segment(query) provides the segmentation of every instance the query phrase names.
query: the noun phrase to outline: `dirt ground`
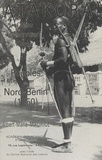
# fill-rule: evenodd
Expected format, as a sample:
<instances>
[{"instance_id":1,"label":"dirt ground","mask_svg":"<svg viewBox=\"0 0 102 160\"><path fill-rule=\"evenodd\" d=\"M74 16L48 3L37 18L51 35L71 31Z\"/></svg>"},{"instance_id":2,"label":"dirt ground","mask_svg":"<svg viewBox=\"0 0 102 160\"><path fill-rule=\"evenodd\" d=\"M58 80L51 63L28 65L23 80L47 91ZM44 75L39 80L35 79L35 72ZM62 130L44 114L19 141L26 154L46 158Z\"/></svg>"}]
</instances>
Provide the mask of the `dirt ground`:
<instances>
[{"instance_id":1,"label":"dirt ground","mask_svg":"<svg viewBox=\"0 0 102 160\"><path fill-rule=\"evenodd\" d=\"M63 158L66 160L68 159L73 160L102 160L102 107L96 107L98 106L90 107L76 107L76 113L73 131L72 145L73 147L73 153L55 153L51 151L51 147L56 143L61 143L63 139L63 134L60 121L59 122L59 117L54 106L55 105L49 104L50 105L46 104L45 105L43 111L41 105L37 106L33 108L29 108L25 109L18 106L14 106L14 104L10 102L6 102L4 105L4 103L0 103L0 159L2 160L6 159L9 160L14 160L18 159L18 158L22 160L29 159L42 159L46 160L53 159L58 160Z\"/></svg>"}]
</instances>

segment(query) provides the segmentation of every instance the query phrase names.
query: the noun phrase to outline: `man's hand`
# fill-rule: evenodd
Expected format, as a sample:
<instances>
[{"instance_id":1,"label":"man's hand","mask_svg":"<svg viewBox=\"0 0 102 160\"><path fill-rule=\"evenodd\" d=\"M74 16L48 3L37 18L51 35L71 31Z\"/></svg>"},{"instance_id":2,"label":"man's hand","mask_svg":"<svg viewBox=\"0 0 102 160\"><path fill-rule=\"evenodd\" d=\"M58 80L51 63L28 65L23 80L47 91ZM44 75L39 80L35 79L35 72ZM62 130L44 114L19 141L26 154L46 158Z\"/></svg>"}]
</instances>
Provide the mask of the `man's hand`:
<instances>
[{"instance_id":1,"label":"man's hand","mask_svg":"<svg viewBox=\"0 0 102 160\"><path fill-rule=\"evenodd\" d=\"M42 60L40 64L43 69L45 70L47 66L47 61L43 60Z\"/></svg>"}]
</instances>

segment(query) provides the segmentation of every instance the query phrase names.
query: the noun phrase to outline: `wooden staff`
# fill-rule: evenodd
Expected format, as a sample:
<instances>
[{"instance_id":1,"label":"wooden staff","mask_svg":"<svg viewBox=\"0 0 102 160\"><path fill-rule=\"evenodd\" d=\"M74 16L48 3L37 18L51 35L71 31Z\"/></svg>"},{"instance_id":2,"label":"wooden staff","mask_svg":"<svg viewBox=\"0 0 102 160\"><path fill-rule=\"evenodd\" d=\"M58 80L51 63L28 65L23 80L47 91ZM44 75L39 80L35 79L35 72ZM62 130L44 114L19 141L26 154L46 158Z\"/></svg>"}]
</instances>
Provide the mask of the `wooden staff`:
<instances>
[{"instance_id":1,"label":"wooden staff","mask_svg":"<svg viewBox=\"0 0 102 160\"><path fill-rule=\"evenodd\" d=\"M57 28L59 32L65 41L67 45L67 46L70 50L70 53L73 60L73 62L77 63L80 68L82 68L83 75L84 75L87 86L89 90L89 92L91 99L92 103L94 103L94 102L91 91L88 81L86 75L85 70L83 66L82 62L79 55L79 50L77 45L77 41L81 31L85 18L86 14L85 12L84 14L78 28L76 34L72 43L73 44L69 44L68 40L66 38L63 34L59 27L56 25ZM76 50L75 48L76 46Z\"/></svg>"}]
</instances>

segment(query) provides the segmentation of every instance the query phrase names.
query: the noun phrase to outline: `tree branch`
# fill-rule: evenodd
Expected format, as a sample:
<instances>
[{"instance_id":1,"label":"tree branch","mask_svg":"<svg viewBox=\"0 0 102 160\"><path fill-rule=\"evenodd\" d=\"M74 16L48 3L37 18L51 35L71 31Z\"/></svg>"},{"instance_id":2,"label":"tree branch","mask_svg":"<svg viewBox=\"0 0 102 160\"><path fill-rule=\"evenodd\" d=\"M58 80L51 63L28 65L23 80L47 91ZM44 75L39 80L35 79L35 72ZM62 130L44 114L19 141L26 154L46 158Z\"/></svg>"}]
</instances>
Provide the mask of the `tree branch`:
<instances>
[{"instance_id":1,"label":"tree branch","mask_svg":"<svg viewBox=\"0 0 102 160\"><path fill-rule=\"evenodd\" d=\"M21 67L23 66L24 60L23 60L24 58L24 54L26 54L26 47L24 48L21 47L21 54L19 66L17 67L20 72Z\"/></svg>"},{"instance_id":2,"label":"tree branch","mask_svg":"<svg viewBox=\"0 0 102 160\"><path fill-rule=\"evenodd\" d=\"M27 74L27 70L26 59L26 55L27 51L26 47L22 48L21 47L22 58L23 56L22 61L23 66L22 64L23 77L23 80L28 81Z\"/></svg>"},{"instance_id":3,"label":"tree branch","mask_svg":"<svg viewBox=\"0 0 102 160\"><path fill-rule=\"evenodd\" d=\"M18 84L21 89L23 82L20 76L19 70L16 68L15 70L14 68L15 77Z\"/></svg>"},{"instance_id":4,"label":"tree branch","mask_svg":"<svg viewBox=\"0 0 102 160\"><path fill-rule=\"evenodd\" d=\"M19 66L17 67L19 71L20 71L23 64L23 57L22 53L21 53Z\"/></svg>"}]
</instances>

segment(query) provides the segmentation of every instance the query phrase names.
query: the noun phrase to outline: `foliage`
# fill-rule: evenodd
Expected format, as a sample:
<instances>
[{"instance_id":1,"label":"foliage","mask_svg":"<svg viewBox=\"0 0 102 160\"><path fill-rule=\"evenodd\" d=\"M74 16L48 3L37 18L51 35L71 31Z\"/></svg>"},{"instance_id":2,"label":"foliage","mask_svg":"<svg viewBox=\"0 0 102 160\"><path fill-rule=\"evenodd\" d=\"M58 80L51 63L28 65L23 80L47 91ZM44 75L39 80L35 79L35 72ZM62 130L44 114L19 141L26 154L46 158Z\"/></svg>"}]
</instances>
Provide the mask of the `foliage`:
<instances>
[{"instance_id":1,"label":"foliage","mask_svg":"<svg viewBox=\"0 0 102 160\"><path fill-rule=\"evenodd\" d=\"M57 1L49 0L50 1L44 0L4 0L6 1L1 1L0 5L3 10L1 14L0 21L0 31L2 30L4 37L5 35L6 42L6 46L10 49L12 46L12 39L15 39L16 44L22 48L26 47L27 51L31 50L29 54L33 51L33 61L34 59L33 67L35 64L35 69L36 67L37 61L35 61L35 59L39 61L39 56L37 55L38 51L37 52L33 50L32 43L33 42L35 41L37 45L40 45L40 37L41 23L43 23L43 32L42 41L44 46L43 50L48 50L46 46L46 45L49 47L52 35L52 30L51 30L53 22L53 20L58 14L64 13L64 15L68 17L70 22L69 29L71 36L74 37L85 10L86 3L88 3L88 7L86 11L87 14L85 20L83 27L78 40L78 45L80 52L84 52L86 50L89 43L89 34L90 32L94 32L97 28L97 26L101 26L102 24L102 15L101 11L102 7L97 1L76 0L55 0ZM0 60L1 58L0 65L1 63L0 68L2 68L8 64L9 62L7 54L7 52L3 46L2 47L2 43L0 43ZM57 14L57 8L59 4L59 9ZM3 26L5 21L6 26ZM63 10L63 5L64 7L65 13ZM48 6L48 11L47 9Z\"/></svg>"},{"instance_id":2,"label":"foliage","mask_svg":"<svg viewBox=\"0 0 102 160\"><path fill-rule=\"evenodd\" d=\"M9 61L6 50L5 49L3 46L1 36L0 37L0 69L2 69L6 66L8 65ZM1 20L0 21L0 36L2 31L3 30L3 26ZM3 32L5 32L4 30ZM9 41L8 40L8 42L9 42Z\"/></svg>"},{"instance_id":3,"label":"foliage","mask_svg":"<svg viewBox=\"0 0 102 160\"><path fill-rule=\"evenodd\" d=\"M50 47L49 48L47 47L41 47L37 45L34 43L33 42L32 49L31 50L27 52L27 67L28 69L26 70L34 72L32 71L41 71L42 73L42 67L41 69L40 63L41 59L42 59L40 55L40 52L44 52L45 54L45 58L44 56L45 60L51 60L53 55L53 46L51 45L54 45L50 43Z\"/></svg>"},{"instance_id":4,"label":"foliage","mask_svg":"<svg viewBox=\"0 0 102 160\"><path fill-rule=\"evenodd\" d=\"M4 10L3 14L4 14L7 19L7 15L9 15L9 27L15 27L14 35L16 35L12 37L15 38L17 43L20 47L24 47L26 45L28 51L32 48L30 41L34 41L39 45L40 39L39 41L39 36L41 27L41 23L43 23L43 44L47 43L48 47L51 39L52 32L51 30L53 19L57 16L62 13L69 18L70 23L69 27L70 33L73 37L78 27L82 17L85 11L86 1L88 4L87 15L79 38L78 43L79 48L82 52L86 50L89 43L89 31L94 32L97 28L98 25L99 27L102 23L102 14L100 13L101 7L97 1L89 1L89 2L85 0L68 0L70 1L64 0L55 0L57 1L49 0L50 1L44 0L5 0L5 1L1 3ZM49 24L49 27L46 26L46 24ZM57 11L58 7L59 5L59 10ZM63 6L65 11L64 13L63 9Z\"/></svg>"}]
</instances>

